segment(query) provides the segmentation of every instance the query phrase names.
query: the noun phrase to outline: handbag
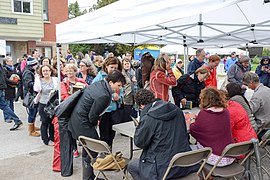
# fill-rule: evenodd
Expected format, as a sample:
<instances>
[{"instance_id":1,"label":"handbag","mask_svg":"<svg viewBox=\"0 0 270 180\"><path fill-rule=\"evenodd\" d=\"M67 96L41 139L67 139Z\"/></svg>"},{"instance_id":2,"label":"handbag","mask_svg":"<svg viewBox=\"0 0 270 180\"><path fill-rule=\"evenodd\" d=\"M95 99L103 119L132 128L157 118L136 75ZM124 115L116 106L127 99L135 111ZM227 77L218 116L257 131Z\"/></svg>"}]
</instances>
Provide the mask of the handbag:
<instances>
[{"instance_id":1,"label":"handbag","mask_svg":"<svg viewBox=\"0 0 270 180\"><path fill-rule=\"evenodd\" d=\"M57 116L59 118L68 119L71 115L76 105L83 93L85 88L77 91L73 94L68 97L67 99L62 102L56 107L55 116Z\"/></svg>"},{"instance_id":2,"label":"handbag","mask_svg":"<svg viewBox=\"0 0 270 180\"><path fill-rule=\"evenodd\" d=\"M58 91L53 91L53 93L52 93L48 102L44 108L44 111L51 120L54 116L55 116L56 108L59 104L58 93Z\"/></svg>"},{"instance_id":3,"label":"handbag","mask_svg":"<svg viewBox=\"0 0 270 180\"><path fill-rule=\"evenodd\" d=\"M34 102L35 97L36 96L32 95L29 91L25 96L23 100L23 106L25 106L25 107L30 109L35 107L35 103Z\"/></svg>"},{"instance_id":4,"label":"handbag","mask_svg":"<svg viewBox=\"0 0 270 180\"><path fill-rule=\"evenodd\" d=\"M112 154L108 155L103 158L97 158L94 164L93 165L93 169L96 170L119 170L119 168L113 158L113 155L116 160L119 166L123 169L126 167L126 162L124 158L122 157L122 153L120 152L119 152Z\"/></svg>"}]
</instances>

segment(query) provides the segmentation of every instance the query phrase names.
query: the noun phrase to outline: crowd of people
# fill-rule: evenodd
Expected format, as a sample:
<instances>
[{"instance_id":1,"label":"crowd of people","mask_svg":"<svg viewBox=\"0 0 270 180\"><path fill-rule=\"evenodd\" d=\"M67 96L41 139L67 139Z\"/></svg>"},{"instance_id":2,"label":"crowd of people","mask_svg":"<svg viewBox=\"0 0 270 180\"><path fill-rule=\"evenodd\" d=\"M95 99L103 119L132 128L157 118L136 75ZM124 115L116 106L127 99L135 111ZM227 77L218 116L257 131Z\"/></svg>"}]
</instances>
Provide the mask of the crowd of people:
<instances>
[{"instance_id":1,"label":"crowd of people","mask_svg":"<svg viewBox=\"0 0 270 180\"><path fill-rule=\"evenodd\" d=\"M202 49L197 49L195 58L189 63L186 74L183 70L183 63L181 59L162 53L155 59L149 52L142 55L140 62L134 61L130 52L127 52L123 58L118 58L112 53L107 52L105 57L95 54L90 55L79 52L74 59L70 51L66 57L61 57L59 63L60 78L58 75L58 66L56 58L39 57L38 51L34 50L31 55L25 54L15 66L12 57L5 57L4 66L0 65L0 107L3 111L4 121L10 123L14 121L14 126L9 130L14 131L22 126L22 120L14 113L14 102L20 98L24 100L30 96L34 97L32 106L27 107L29 136L40 137L45 146L54 146L53 170L60 173L64 176L72 175L72 165L73 159L79 156L77 139L81 135L105 141L112 150L115 133L112 129L113 124L131 121L131 116L135 118L140 114L140 122L135 132L134 143L143 150L140 160L132 160L128 165L128 170L134 179L146 179L151 176L155 179L162 179L170 160L176 153L190 151L189 136L186 127L186 123L190 123L190 133L197 141L196 148L211 147L213 151L207 163L214 165L224 149L228 144L247 141L260 137L270 125L270 99L268 95L270 91L269 66L270 60L268 56L263 56L260 64L254 73L250 71L250 57L243 55L237 57L235 52L231 53L232 57L226 61L227 83L224 90L218 90L217 79L217 67L221 61L218 55L211 55ZM80 89L85 89L82 96L75 107L69 119L64 119L48 116L45 108L52 96L61 87L61 99L63 102ZM95 175L91 165L91 160L83 148L82 157L83 179L94 179ZM181 168L175 168L168 176L172 178L182 177L200 168L196 165L191 167ZM182 109L200 107L200 112L186 121ZM234 162L236 158L224 157L218 166L225 166ZM247 87L255 91L249 102L245 97ZM37 112L40 117L41 124L40 128L35 126ZM96 157L97 153L91 152L92 156ZM57 86L59 79L62 87ZM96 130L97 125L99 129L99 134Z\"/></svg>"}]
</instances>

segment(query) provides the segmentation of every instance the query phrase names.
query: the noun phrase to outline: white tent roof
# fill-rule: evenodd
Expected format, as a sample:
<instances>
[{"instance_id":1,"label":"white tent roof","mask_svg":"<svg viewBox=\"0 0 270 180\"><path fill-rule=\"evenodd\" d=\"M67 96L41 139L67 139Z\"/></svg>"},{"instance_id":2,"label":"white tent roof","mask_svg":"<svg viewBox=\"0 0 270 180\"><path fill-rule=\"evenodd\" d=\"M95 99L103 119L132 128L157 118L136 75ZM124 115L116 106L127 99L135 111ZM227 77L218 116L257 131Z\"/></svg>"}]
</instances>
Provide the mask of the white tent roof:
<instances>
[{"instance_id":1,"label":"white tent roof","mask_svg":"<svg viewBox=\"0 0 270 180\"><path fill-rule=\"evenodd\" d=\"M242 54L246 55L247 52L243 50L236 48L210 48L210 49L208 48L203 49L206 51L204 52L209 52L211 56L212 55L214 54L223 55L228 55L232 53L232 52L236 52L237 55Z\"/></svg>"},{"instance_id":2,"label":"white tent roof","mask_svg":"<svg viewBox=\"0 0 270 180\"><path fill-rule=\"evenodd\" d=\"M262 0L180 0L120 0L103 8L57 25L56 29L57 43L114 43L155 44L185 44L189 47L216 47L237 46L240 44L251 42L259 43L263 45L270 44L270 3L264 5Z\"/></svg>"},{"instance_id":3,"label":"white tent roof","mask_svg":"<svg viewBox=\"0 0 270 180\"><path fill-rule=\"evenodd\" d=\"M160 50L160 52L171 54L177 54L184 55L184 46L182 45L167 45L163 47ZM188 54L190 55L194 55L196 54L196 50L192 48L188 48Z\"/></svg>"}]
</instances>

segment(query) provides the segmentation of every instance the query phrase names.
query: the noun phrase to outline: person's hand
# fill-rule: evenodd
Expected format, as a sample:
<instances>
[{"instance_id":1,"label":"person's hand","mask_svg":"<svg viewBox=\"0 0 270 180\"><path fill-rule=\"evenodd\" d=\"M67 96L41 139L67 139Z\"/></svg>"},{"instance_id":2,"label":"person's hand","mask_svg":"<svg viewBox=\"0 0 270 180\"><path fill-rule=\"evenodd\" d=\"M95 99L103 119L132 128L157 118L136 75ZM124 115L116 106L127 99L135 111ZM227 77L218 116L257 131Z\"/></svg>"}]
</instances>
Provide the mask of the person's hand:
<instances>
[{"instance_id":1,"label":"person's hand","mask_svg":"<svg viewBox=\"0 0 270 180\"><path fill-rule=\"evenodd\" d=\"M113 94L114 98L114 101L116 101L120 100L120 98L118 94L116 93Z\"/></svg>"},{"instance_id":2,"label":"person's hand","mask_svg":"<svg viewBox=\"0 0 270 180\"><path fill-rule=\"evenodd\" d=\"M187 100L184 98L181 100L181 103L183 106L186 105Z\"/></svg>"},{"instance_id":3,"label":"person's hand","mask_svg":"<svg viewBox=\"0 0 270 180\"><path fill-rule=\"evenodd\" d=\"M247 86L246 85L242 85L241 88L242 89L247 89Z\"/></svg>"},{"instance_id":4,"label":"person's hand","mask_svg":"<svg viewBox=\"0 0 270 180\"><path fill-rule=\"evenodd\" d=\"M136 82L137 81L135 76L132 77L132 82Z\"/></svg>"},{"instance_id":5,"label":"person's hand","mask_svg":"<svg viewBox=\"0 0 270 180\"><path fill-rule=\"evenodd\" d=\"M265 66L262 66L261 69L262 71L266 70Z\"/></svg>"}]
</instances>

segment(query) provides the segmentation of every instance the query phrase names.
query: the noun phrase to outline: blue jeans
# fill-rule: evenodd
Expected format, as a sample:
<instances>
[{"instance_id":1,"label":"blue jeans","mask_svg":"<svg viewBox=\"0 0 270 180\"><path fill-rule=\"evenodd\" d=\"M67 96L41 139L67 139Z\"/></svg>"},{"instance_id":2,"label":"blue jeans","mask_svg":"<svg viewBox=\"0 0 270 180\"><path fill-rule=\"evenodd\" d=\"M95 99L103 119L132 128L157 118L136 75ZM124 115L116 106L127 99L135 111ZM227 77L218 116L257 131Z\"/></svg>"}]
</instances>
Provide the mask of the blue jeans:
<instances>
[{"instance_id":1,"label":"blue jeans","mask_svg":"<svg viewBox=\"0 0 270 180\"><path fill-rule=\"evenodd\" d=\"M5 95L3 90L0 90L0 108L3 112L7 114L8 117L14 120L15 124L19 123L21 120L19 118L10 107L6 104L5 99Z\"/></svg>"},{"instance_id":2,"label":"blue jeans","mask_svg":"<svg viewBox=\"0 0 270 180\"><path fill-rule=\"evenodd\" d=\"M10 108L14 113L14 99L9 100L5 99L5 101L6 105L10 107ZM6 112L3 111L4 119L5 121L9 119L11 119Z\"/></svg>"},{"instance_id":3,"label":"blue jeans","mask_svg":"<svg viewBox=\"0 0 270 180\"><path fill-rule=\"evenodd\" d=\"M36 107L34 108L29 108L28 111L28 123L34 123L35 121L36 116L38 111L38 108Z\"/></svg>"}]
</instances>

